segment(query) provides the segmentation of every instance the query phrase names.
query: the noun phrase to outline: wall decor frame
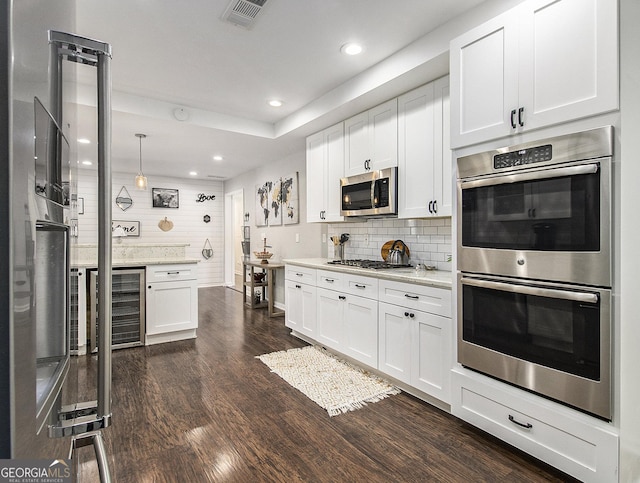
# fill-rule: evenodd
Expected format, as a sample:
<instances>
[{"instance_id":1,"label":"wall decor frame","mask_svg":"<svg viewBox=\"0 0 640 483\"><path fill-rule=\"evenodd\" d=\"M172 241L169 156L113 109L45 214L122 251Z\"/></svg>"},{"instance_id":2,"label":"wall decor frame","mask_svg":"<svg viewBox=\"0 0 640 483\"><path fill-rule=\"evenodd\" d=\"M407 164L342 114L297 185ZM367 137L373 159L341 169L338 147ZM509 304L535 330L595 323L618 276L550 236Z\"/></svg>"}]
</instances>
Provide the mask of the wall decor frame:
<instances>
[{"instance_id":1,"label":"wall decor frame","mask_svg":"<svg viewBox=\"0 0 640 483\"><path fill-rule=\"evenodd\" d=\"M156 188L152 188L152 206L155 208L179 208L179 189Z\"/></svg>"},{"instance_id":2,"label":"wall decor frame","mask_svg":"<svg viewBox=\"0 0 640 483\"><path fill-rule=\"evenodd\" d=\"M132 221L116 220L112 220L112 232L118 227L122 227L127 237L140 237L140 221Z\"/></svg>"},{"instance_id":3,"label":"wall decor frame","mask_svg":"<svg viewBox=\"0 0 640 483\"><path fill-rule=\"evenodd\" d=\"M297 171L281 178L281 192L280 196L282 217L284 225L299 224L299 192L298 173Z\"/></svg>"}]
</instances>

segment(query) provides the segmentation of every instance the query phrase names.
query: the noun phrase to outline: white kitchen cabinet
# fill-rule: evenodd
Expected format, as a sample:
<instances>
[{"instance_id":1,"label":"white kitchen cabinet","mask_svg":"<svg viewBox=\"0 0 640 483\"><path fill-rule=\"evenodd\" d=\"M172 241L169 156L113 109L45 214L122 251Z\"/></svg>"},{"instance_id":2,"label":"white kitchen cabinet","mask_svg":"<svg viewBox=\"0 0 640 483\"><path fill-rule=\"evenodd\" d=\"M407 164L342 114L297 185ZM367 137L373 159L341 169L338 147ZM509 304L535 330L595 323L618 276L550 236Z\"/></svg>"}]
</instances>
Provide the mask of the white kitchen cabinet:
<instances>
[{"instance_id":1,"label":"white kitchen cabinet","mask_svg":"<svg viewBox=\"0 0 640 483\"><path fill-rule=\"evenodd\" d=\"M195 337L198 324L198 308L197 265L193 264L159 265L151 265L146 268L147 295L146 300L146 345Z\"/></svg>"},{"instance_id":2,"label":"white kitchen cabinet","mask_svg":"<svg viewBox=\"0 0 640 483\"><path fill-rule=\"evenodd\" d=\"M397 99L395 98L344 121L344 176L350 176L360 174L369 171L398 166L398 147L397 116L398 110Z\"/></svg>"},{"instance_id":3,"label":"white kitchen cabinet","mask_svg":"<svg viewBox=\"0 0 640 483\"><path fill-rule=\"evenodd\" d=\"M460 147L618 109L617 0L529 0L452 40L450 45L451 99L451 147Z\"/></svg>"},{"instance_id":4,"label":"white kitchen cabinet","mask_svg":"<svg viewBox=\"0 0 640 483\"><path fill-rule=\"evenodd\" d=\"M307 222L338 222L344 219L340 214L340 180L344 172L344 123L339 123L307 138L306 145L307 191Z\"/></svg>"},{"instance_id":5,"label":"white kitchen cabinet","mask_svg":"<svg viewBox=\"0 0 640 483\"><path fill-rule=\"evenodd\" d=\"M452 198L452 177L451 167L452 159L449 147L449 78L445 77L398 97L398 218L417 218L451 216Z\"/></svg>"},{"instance_id":6,"label":"white kitchen cabinet","mask_svg":"<svg viewBox=\"0 0 640 483\"><path fill-rule=\"evenodd\" d=\"M452 339L451 302L450 291L431 287L381 280L379 287L379 369L393 377L445 403L450 403L450 372L452 365ZM419 308L430 311L417 310Z\"/></svg>"},{"instance_id":7,"label":"white kitchen cabinet","mask_svg":"<svg viewBox=\"0 0 640 483\"><path fill-rule=\"evenodd\" d=\"M377 300L351 294L347 291L341 291L317 287L317 329L316 340L327 347L342 353L372 367L377 368L378 356L378 304ZM357 277L361 279L366 277Z\"/></svg>"},{"instance_id":8,"label":"white kitchen cabinet","mask_svg":"<svg viewBox=\"0 0 640 483\"><path fill-rule=\"evenodd\" d=\"M409 312L402 307L381 302L379 302L379 354L378 369L402 382L410 384L411 380L411 335L413 322L409 317Z\"/></svg>"},{"instance_id":9,"label":"white kitchen cabinet","mask_svg":"<svg viewBox=\"0 0 640 483\"><path fill-rule=\"evenodd\" d=\"M285 326L308 337L315 337L316 333L316 299L317 295L315 286L310 285L290 280L285 280Z\"/></svg>"},{"instance_id":10,"label":"white kitchen cabinet","mask_svg":"<svg viewBox=\"0 0 640 483\"><path fill-rule=\"evenodd\" d=\"M453 371L452 411L454 415L541 460L585 482L618 481L618 434L612 425L540 397L463 368L459 368Z\"/></svg>"}]
</instances>

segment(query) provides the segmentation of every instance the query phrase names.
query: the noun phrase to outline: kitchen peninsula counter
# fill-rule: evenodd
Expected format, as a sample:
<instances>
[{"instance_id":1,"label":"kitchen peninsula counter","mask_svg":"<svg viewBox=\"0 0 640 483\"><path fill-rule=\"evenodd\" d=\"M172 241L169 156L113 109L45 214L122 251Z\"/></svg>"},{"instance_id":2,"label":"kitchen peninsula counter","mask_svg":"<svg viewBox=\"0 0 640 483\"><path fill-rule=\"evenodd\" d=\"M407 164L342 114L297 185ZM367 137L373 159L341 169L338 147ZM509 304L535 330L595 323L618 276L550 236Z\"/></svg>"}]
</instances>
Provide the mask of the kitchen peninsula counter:
<instances>
[{"instance_id":1,"label":"kitchen peninsula counter","mask_svg":"<svg viewBox=\"0 0 640 483\"><path fill-rule=\"evenodd\" d=\"M339 272L365 276L386 280L417 284L450 290L453 282L453 273L448 271L429 270L417 271L413 268L373 269L348 266L327 264L332 259L322 258L306 258L304 259L287 259L283 260L284 264Z\"/></svg>"}]
</instances>

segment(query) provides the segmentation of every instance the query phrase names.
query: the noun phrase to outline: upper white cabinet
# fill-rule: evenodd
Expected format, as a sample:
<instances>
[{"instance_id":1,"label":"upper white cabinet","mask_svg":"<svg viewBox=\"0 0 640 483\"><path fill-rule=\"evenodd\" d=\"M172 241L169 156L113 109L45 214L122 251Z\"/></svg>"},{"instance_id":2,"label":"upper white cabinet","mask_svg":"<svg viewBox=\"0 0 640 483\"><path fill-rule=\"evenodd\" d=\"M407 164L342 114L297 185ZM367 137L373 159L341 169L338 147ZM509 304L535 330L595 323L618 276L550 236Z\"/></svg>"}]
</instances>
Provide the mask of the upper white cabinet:
<instances>
[{"instance_id":1,"label":"upper white cabinet","mask_svg":"<svg viewBox=\"0 0 640 483\"><path fill-rule=\"evenodd\" d=\"M344 122L345 143L344 148L344 176L350 176L360 174L369 171L398 166L397 118L398 108L397 99L394 98L374 108L350 118Z\"/></svg>"},{"instance_id":2,"label":"upper white cabinet","mask_svg":"<svg viewBox=\"0 0 640 483\"><path fill-rule=\"evenodd\" d=\"M618 109L617 0L530 0L453 40L450 45L451 99L451 146L458 147L473 144L525 131Z\"/></svg>"},{"instance_id":3,"label":"upper white cabinet","mask_svg":"<svg viewBox=\"0 0 640 483\"><path fill-rule=\"evenodd\" d=\"M307 138L306 145L307 193L307 222L317 222L324 221L333 222L344 221L340 213L340 179L343 175L344 169L344 123L339 123Z\"/></svg>"},{"instance_id":4,"label":"upper white cabinet","mask_svg":"<svg viewBox=\"0 0 640 483\"><path fill-rule=\"evenodd\" d=\"M407 218L451 216L452 203L451 152L449 148L450 117L449 102L449 77L447 76L398 97L398 218Z\"/></svg>"}]
</instances>

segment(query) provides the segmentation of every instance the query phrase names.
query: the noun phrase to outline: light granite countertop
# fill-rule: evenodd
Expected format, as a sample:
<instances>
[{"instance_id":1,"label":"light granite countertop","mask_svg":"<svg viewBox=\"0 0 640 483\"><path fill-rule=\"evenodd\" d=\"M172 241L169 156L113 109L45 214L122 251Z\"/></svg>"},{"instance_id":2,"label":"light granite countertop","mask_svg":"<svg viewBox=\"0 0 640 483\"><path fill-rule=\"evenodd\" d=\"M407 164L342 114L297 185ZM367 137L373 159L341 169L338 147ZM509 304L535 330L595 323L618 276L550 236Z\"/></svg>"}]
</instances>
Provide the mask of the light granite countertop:
<instances>
[{"instance_id":1,"label":"light granite countertop","mask_svg":"<svg viewBox=\"0 0 640 483\"><path fill-rule=\"evenodd\" d=\"M305 259L285 259L282 263L316 269L318 269L341 272L373 277L375 278L394 281L411 283L447 289L451 289L453 281L453 273L446 271L429 270L417 271L413 268L373 269L361 268L339 265L331 265L327 263L331 259L321 258L307 258Z\"/></svg>"}]
</instances>

